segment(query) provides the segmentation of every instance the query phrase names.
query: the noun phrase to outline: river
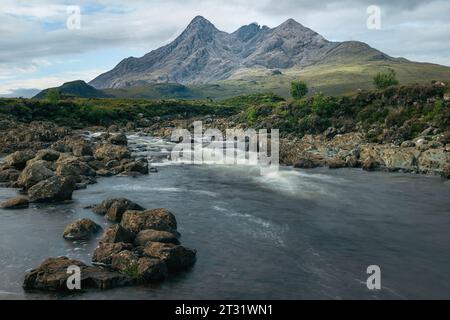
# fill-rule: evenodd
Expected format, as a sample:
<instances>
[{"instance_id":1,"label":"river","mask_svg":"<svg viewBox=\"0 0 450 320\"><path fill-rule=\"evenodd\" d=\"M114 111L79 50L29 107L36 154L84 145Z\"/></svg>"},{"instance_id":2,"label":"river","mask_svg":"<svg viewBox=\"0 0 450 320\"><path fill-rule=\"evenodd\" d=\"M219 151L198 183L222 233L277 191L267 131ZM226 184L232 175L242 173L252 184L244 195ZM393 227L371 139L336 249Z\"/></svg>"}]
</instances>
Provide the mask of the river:
<instances>
[{"instance_id":1,"label":"river","mask_svg":"<svg viewBox=\"0 0 450 320\"><path fill-rule=\"evenodd\" d=\"M380 172L370 173L355 169L330 170L325 168L306 170L283 168L276 174L260 177L258 168L230 166L192 166L157 161L158 172L146 176L101 178L97 184L75 192L73 202L57 205L32 205L27 209L11 211L0 210L0 299L302 299L391 299L450 298L450 185L435 177ZM48 257L65 255L89 263L100 236L87 242L70 243L61 237L66 224L80 218L90 218L105 228L110 224L84 207L112 197L125 197L148 208L166 207L176 215L183 245L198 249L198 261L192 269L172 276L162 284L117 289L62 296L50 293L25 293L21 287L24 273ZM171 145L164 141L135 135L130 137L133 146L143 154L160 157ZM381 267L381 290L371 291L366 287L367 269L371 264ZM0 189L0 201L16 195L14 189Z\"/></svg>"}]
</instances>

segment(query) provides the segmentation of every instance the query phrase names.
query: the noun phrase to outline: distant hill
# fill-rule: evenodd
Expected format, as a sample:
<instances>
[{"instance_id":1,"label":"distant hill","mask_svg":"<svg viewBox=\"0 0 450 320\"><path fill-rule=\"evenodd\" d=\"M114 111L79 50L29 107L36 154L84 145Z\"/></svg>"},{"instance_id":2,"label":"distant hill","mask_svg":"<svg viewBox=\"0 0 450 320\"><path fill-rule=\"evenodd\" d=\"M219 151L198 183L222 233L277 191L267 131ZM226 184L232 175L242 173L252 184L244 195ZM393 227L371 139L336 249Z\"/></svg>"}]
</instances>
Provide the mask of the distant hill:
<instances>
[{"instance_id":1,"label":"distant hill","mask_svg":"<svg viewBox=\"0 0 450 320\"><path fill-rule=\"evenodd\" d=\"M68 82L59 87L55 88L51 88L44 90L37 94L34 98L39 99L44 99L47 95L50 90L55 89L59 92L61 96L72 96L86 98L107 98L111 96L89 85L85 82L81 80L76 81Z\"/></svg>"}]
</instances>

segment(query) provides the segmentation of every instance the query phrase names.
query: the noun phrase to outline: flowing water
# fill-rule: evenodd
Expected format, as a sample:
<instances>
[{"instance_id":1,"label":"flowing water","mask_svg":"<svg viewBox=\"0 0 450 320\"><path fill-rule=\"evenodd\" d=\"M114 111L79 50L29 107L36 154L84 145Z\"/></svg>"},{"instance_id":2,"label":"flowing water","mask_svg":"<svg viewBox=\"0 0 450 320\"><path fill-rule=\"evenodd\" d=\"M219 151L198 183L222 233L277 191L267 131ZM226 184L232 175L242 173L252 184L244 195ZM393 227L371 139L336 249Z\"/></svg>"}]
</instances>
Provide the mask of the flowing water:
<instances>
[{"instance_id":1,"label":"flowing water","mask_svg":"<svg viewBox=\"0 0 450 320\"><path fill-rule=\"evenodd\" d=\"M450 298L450 186L438 178L388 173L370 173L355 169L331 170L326 169L300 170L281 168L278 173L263 177L255 167L196 166L182 165L158 160L158 172L147 176L102 178L96 185L74 192L74 202L58 205L32 205L28 209L13 211L0 210L0 298L7 299L25 298L30 299L261 299L389 299ZM63 255L89 262L99 238L86 242L72 243L64 240L61 235L65 226L74 220L85 217L92 219L106 228L110 224L84 207L112 197L126 197L148 208L168 207L177 217L183 245L198 249L198 261L191 270L172 276L162 284L90 292L66 296L44 293L25 293L21 287L24 273L48 257ZM141 155L148 155L155 159L164 155L171 145L161 140L132 135L130 140ZM382 291L369 291L366 285L366 268L371 265L378 265L381 269ZM16 195L16 190L0 188L0 201Z\"/></svg>"}]
</instances>

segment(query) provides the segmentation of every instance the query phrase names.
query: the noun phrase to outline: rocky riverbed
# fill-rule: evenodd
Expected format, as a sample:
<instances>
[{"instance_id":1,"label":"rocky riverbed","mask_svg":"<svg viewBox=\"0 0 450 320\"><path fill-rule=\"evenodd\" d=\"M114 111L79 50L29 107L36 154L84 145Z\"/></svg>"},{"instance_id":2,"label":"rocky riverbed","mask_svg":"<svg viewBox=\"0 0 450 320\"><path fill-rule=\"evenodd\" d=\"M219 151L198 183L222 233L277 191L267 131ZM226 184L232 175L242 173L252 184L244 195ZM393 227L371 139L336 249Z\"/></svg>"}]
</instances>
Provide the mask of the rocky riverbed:
<instances>
[{"instance_id":1,"label":"rocky riverbed","mask_svg":"<svg viewBox=\"0 0 450 320\"><path fill-rule=\"evenodd\" d=\"M18 189L20 195L3 201L0 205L2 209L15 210L26 208L32 203L60 203L71 201L74 190L84 189L97 182L98 178L120 175L134 177L148 174L156 169L149 170L147 157L134 156L129 148L126 135L113 127L108 132L92 136L89 132L75 132L65 128L58 128L51 124L38 122L30 125L29 130L36 130L34 137L31 132L21 136L21 142L13 138L16 131L5 125L4 151L14 151L5 157L0 168L1 186ZM106 200L100 204L92 206L94 213L104 215L107 220L118 224L107 229L98 247L93 254L94 267L66 257L48 258L40 265L25 275L24 288L30 290L67 291L68 266L78 266L81 270L82 276L81 283L83 289L93 288L103 289L134 284L162 281L167 278L168 273L189 268L195 261L196 251L181 246L178 240L177 223L174 215L166 209L147 210L128 199L121 198ZM62 236L69 241L88 240L102 228L90 219L82 219L67 225ZM22 130L27 131L25 126L17 124Z\"/></svg>"},{"instance_id":2,"label":"rocky riverbed","mask_svg":"<svg viewBox=\"0 0 450 320\"><path fill-rule=\"evenodd\" d=\"M2 122L0 127L3 131L1 145L5 156L0 167L0 181L3 187L18 189L18 196L3 201L0 205L3 209L16 210L27 208L30 204L51 203L64 203L72 200L74 191L87 188L101 178L116 176L138 177L158 170L150 167L146 154L140 155L140 146L129 147L126 132L135 128L130 123L127 127L93 128L76 131L43 122L34 122L30 124ZM91 241L97 233L104 232L99 244L92 254L91 265L67 257L43 258L43 263L25 274L24 288L28 290L66 291L67 267L76 265L82 270L82 289L103 289L164 281L171 273L188 269L195 263L197 252L181 245L175 215L166 209L148 209L126 198L112 198L91 206L93 214L100 215L113 224L102 231L102 227L88 218L74 221L61 231L66 241ZM367 171L380 170L439 175L446 179L450 179L450 147L441 143L437 133L430 129L413 141L405 141L401 145L369 143L362 133L339 134L331 130L323 135L281 138L280 155L282 163L296 168L309 169L326 166L332 169L341 168L362 168ZM188 120L164 123L140 131L168 137L173 127L189 127ZM224 130L229 124L222 119L206 120L207 127L218 127ZM92 135L93 131L104 132Z\"/></svg>"}]
</instances>

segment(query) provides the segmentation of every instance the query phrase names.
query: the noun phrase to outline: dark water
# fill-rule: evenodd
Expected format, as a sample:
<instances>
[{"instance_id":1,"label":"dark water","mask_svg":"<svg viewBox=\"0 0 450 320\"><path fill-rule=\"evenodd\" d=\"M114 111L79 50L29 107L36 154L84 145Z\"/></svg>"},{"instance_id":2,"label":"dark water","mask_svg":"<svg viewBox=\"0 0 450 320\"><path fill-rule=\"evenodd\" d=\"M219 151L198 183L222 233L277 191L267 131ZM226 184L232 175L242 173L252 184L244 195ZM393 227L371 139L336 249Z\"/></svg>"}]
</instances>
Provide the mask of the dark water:
<instances>
[{"instance_id":1,"label":"dark water","mask_svg":"<svg viewBox=\"0 0 450 320\"><path fill-rule=\"evenodd\" d=\"M63 298L92 299L387 299L450 298L450 186L435 178L396 174L362 172L358 170L337 170L319 169L304 171L284 168L276 175L262 177L254 167L234 167L168 165L159 167L159 173L137 178L121 177L106 178L85 190L76 191L71 204L32 206L27 210L11 211L0 210L0 298L7 299L27 298L32 299ZM191 271L173 276L163 284L144 287L121 288L103 292L97 291L65 297L48 294L26 294L21 287L24 272L40 263L46 257L63 255L89 262L97 241L73 244L62 239L61 234L67 224L78 218L88 217L107 228L108 222L83 207L111 197L126 197L148 208L166 207L177 215L183 245L198 249L198 261ZM382 291L368 291L366 285L366 268L370 265L380 265L382 274ZM15 190L0 189L0 200L15 196Z\"/></svg>"}]
</instances>

